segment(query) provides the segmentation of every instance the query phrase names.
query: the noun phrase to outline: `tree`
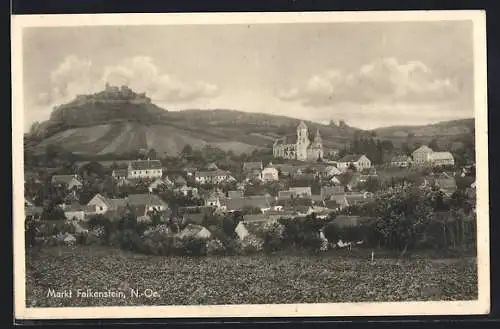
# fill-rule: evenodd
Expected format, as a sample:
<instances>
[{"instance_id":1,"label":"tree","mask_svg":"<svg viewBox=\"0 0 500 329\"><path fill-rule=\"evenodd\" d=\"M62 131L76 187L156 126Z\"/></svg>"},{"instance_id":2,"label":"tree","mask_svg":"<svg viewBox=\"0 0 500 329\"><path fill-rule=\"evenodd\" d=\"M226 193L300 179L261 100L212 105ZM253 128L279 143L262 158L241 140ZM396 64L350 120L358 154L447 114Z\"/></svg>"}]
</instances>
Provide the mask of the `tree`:
<instances>
[{"instance_id":1,"label":"tree","mask_svg":"<svg viewBox=\"0 0 500 329\"><path fill-rule=\"evenodd\" d=\"M41 216L41 220L62 220L66 219L66 217L63 210L56 203L50 202L45 208L44 206Z\"/></svg>"},{"instance_id":2,"label":"tree","mask_svg":"<svg viewBox=\"0 0 500 329\"><path fill-rule=\"evenodd\" d=\"M428 147L435 151L439 151L439 147L438 145L437 140L438 139L434 138L429 142Z\"/></svg>"},{"instance_id":3,"label":"tree","mask_svg":"<svg viewBox=\"0 0 500 329\"><path fill-rule=\"evenodd\" d=\"M438 191L430 188L420 189L411 185L394 188L379 194L373 202L375 215L377 223L374 228L376 234L381 237L380 244L389 248L394 249L401 250L403 254L408 250L415 246L419 236L424 232L433 217L435 206L435 201Z\"/></svg>"},{"instance_id":4,"label":"tree","mask_svg":"<svg viewBox=\"0 0 500 329\"><path fill-rule=\"evenodd\" d=\"M156 150L152 148L152 149L149 150L147 156L150 159L155 159L157 158L157 154Z\"/></svg>"}]
</instances>

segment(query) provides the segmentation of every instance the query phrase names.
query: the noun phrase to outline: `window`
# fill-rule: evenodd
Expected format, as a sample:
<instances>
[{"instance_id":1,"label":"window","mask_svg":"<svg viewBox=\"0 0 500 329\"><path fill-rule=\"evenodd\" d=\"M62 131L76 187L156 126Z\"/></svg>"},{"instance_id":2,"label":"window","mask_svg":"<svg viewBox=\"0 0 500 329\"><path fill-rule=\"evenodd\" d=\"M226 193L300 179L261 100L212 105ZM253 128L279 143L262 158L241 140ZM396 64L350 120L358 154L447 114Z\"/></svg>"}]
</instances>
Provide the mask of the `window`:
<instances>
[{"instance_id":1,"label":"window","mask_svg":"<svg viewBox=\"0 0 500 329\"><path fill-rule=\"evenodd\" d=\"M101 205L99 208L100 211L103 211L103 207Z\"/></svg>"}]
</instances>

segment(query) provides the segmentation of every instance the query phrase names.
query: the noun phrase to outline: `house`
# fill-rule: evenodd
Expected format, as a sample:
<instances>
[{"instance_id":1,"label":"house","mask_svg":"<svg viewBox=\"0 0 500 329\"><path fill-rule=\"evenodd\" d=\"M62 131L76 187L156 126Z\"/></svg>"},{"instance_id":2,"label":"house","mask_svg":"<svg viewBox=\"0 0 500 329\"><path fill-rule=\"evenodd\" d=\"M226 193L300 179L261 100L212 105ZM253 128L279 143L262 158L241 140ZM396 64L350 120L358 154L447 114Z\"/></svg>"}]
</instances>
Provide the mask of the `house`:
<instances>
[{"instance_id":1,"label":"house","mask_svg":"<svg viewBox=\"0 0 500 329\"><path fill-rule=\"evenodd\" d=\"M244 240L246 238L250 235L250 233L243 222L241 221L236 225L235 230L235 232L238 237L240 240Z\"/></svg>"},{"instance_id":2,"label":"house","mask_svg":"<svg viewBox=\"0 0 500 329\"><path fill-rule=\"evenodd\" d=\"M174 188L174 192L181 194L185 196L189 196L191 193L192 197L197 198L199 197L198 191L199 190L195 187L182 186L175 189Z\"/></svg>"},{"instance_id":3,"label":"house","mask_svg":"<svg viewBox=\"0 0 500 329\"><path fill-rule=\"evenodd\" d=\"M356 188L361 187L359 186L366 183L371 179L376 180L378 179L378 175L373 175L361 174L357 172L352 175L351 179L347 184L346 186L348 190L352 190Z\"/></svg>"},{"instance_id":4,"label":"house","mask_svg":"<svg viewBox=\"0 0 500 329\"><path fill-rule=\"evenodd\" d=\"M193 177L198 170L196 169L198 168L190 167L185 167L184 169L183 167L183 172L185 173L187 177Z\"/></svg>"},{"instance_id":5,"label":"house","mask_svg":"<svg viewBox=\"0 0 500 329\"><path fill-rule=\"evenodd\" d=\"M315 173L305 172L297 172L293 174L292 175L292 181L293 179L294 183L301 182L310 182L315 181L317 176Z\"/></svg>"},{"instance_id":6,"label":"house","mask_svg":"<svg viewBox=\"0 0 500 329\"><path fill-rule=\"evenodd\" d=\"M305 197L301 198L278 198L277 202L277 206L283 208L281 209L290 210L295 210L303 208L306 209L305 211L307 212L307 209L313 205L313 201L311 197Z\"/></svg>"},{"instance_id":7,"label":"house","mask_svg":"<svg viewBox=\"0 0 500 329\"><path fill-rule=\"evenodd\" d=\"M93 214L106 214L111 211L115 211L124 208L126 205L126 199L119 199L107 198L98 193L86 204L94 209Z\"/></svg>"},{"instance_id":8,"label":"house","mask_svg":"<svg viewBox=\"0 0 500 329\"><path fill-rule=\"evenodd\" d=\"M197 183L204 184L208 183L217 184L221 184L219 183L234 181L235 179L231 176L230 172L222 170L213 170L209 171L201 171L196 173L195 176L195 180Z\"/></svg>"},{"instance_id":9,"label":"house","mask_svg":"<svg viewBox=\"0 0 500 329\"><path fill-rule=\"evenodd\" d=\"M126 179L128 176L128 170L126 169L114 169L112 172L112 177L117 180L124 179Z\"/></svg>"},{"instance_id":10,"label":"house","mask_svg":"<svg viewBox=\"0 0 500 329\"><path fill-rule=\"evenodd\" d=\"M338 156L340 152L340 151L341 150L337 149L330 148L326 150L326 153L328 157L333 159L334 158L338 157Z\"/></svg>"},{"instance_id":11,"label":"house","mask_svg":"<svg viewBox=\"0 0 500 329\"><path fill-rule=\"evenodd\" d=\"M271 214L265 213L267 214L245 214L243 217L243 222L245 223L262 222L266 222L268 223L276 221L281 217L280 213L275 214Z\"/></svg>"},{"instance_id":12,"label":"house","mask_svg":"<svg viewBox=\"0 0 500 329\"><path fill-rule=\"evenodd\" d=\"M327 165L323 170L323 176L326 177L330 177L338 175L339 175L343 172L340 169L335 166L331 165Z\"/></svg>"},{"instance_id":13,"label":"house","mask_svg":"<svg viewBox=\"0 0 500 329\"><path fill-rule=\"evenodd\" d=\"M413 162L418 165L422 165L430 163L431 159L431 155L433 152L433 150L427 146L423 145L418 148L412 153Z\"/></svg>"},{"instance_id":14,"label":"house","mask_svg":"<svg viewBox=\"0 0 500 329\"><path fill-rule=\"evenodd\" d=\"M449 166L453 166L454 164L454 159L453 155L449 152L432 152L430 155L430 162L431 162L433 166L445 166L445 165Z\"/></svg>"},{"instance_id":15,"label":"house","mask_svg":"<svg viewBox=\"0 0 500 329\"><path fill-rule=\"evenodd\" d=\"M140 160L130 161L128 165L127 172L127 179L142 179L144 178L149 179L161 178L163 174L163 168L161 162L158 160L151 160Z\"/></svg>"},{"instance_id":16,"label":"house","mask_svg":"<svg viewBox=\"0 0 500 329\"><path fill-rule=\"evenodd\" d=\"M113 206L109 200L105 197L98 193L87 203L87 206L92 207L94 207L96 215L97 214L103 214L112 209L114 207Z\"/></svg>"},{"instance_id":17,"label":"house","mask_svg":"<svg viewBox=\"0 0 500 329\"><path fill-rule=\"evenodd\" d=\"M291 187L290 186L289 191L293 192L295 197L309 197L312 195L311 188L312 187Z\"/></svg>"},{"instance_id":18,"label":"house","mask_svg":"<svg viewBox=\"0 0 500 329\"><path fill-rule=\"evenodd\" d=\"M345 197L349 206L354 205L358 205L363 204L369 202L373 200L373 194L368 192L360 192L358 193L346 193Z\"/></svg>"},{"instance_id":19,"label":"house","mask_svg":"<svg viewBox=\"0 0 500 329\"><path fill-rule=\"evenodd\" d=\"M126 198L126 202L130 207L139 206L146 206L146 212L153 211L166 211L169 205L156 195L154 194L131 194Z\"/></svg>"},{"instance_id":20,"label":"house","mask_svg":"<svg viewBox=\"0 0 500 329\"><path fill-rule=\"evenodd\" d=\"M254 171L250 171L245 174L245 181L249 182L252 181L261 181L262 179L262 172L257 170L252 170Z\"/></svg>"},{"instance_id":21,"label":"house","mask_svg":"<svg viewBox=\"0 0 500 329\"><path fill-rule=\"evenodd\" d=\"M75 204L65 205L67 204L61 204L60 206L63 211L66 218L69 219L81 221L85 219L86 216L94 213L95 209L93 206L91 206Z\"/></svg>"},{"instance_id":22,"label":"house","mask_svg":"<svg viewBox=\"0 0 500 329\"><path fill-rule=\"evenodd\" d=\"M246 208L258 208L262 212L272 209L273 203L273 198L269 196L265 195L259 195L257 196L248 196L240 198L233 198L221 200L221 206L226 208L228 212L240 211Z\"/></svg>"},{"instance_id":23,"label":"house","mask_svg":"<svg viewBox=\"0 0 500 329\"><path fill-rule=\"evenodd\" d=\"M358 170L360 170L371 167L371 161L364 155L355 154L353 155L347 155L340 159L337 163L338 169L345 171L352 165L353 166Z\"/></svg>"},{"instance_id":24,"label":"house","mask_svg":"<svg viewBox=\"0 0 500 329\"><path fill-rule=\"evenodd\" d=\"M74 188L79 188L83 186L82 182L79 179L77 175L53 175L51 180L54 185L59 186L64 186L69 190L73 189Z\"/></svg>"},{"instance_id":25,"label":"house","mask_svg":"<svg viewBox=\"0 0 500 329\"><path fill-rule=\"evenodd\" d=\"M258 247L262 247L263 241L262 237L269 229L269 224L275 223L275 220L263 220L259 221L253 221L249 222L245 221L241 221L237 224L235 228L235 232L237 236L240 240L245 240L251 238Z\"/></svg>"},{"instance_id":26,"label":"house","mask_svg":"<svg viewBox=\"0 0 500 329\"><path fill-rule=\"evenodd\" d=\"M323 200L327 200L331 199L332 196L337 195L344 195L345 193L345 188L342 186L335 186L331 187L322 187L320 193L320 194L323 199Z\"/></svg>"},{"instance_id":27,"label":"house","mask_svg":"<svg viewBox=\"0 0 500 329\"><path fill-rule=\"evenodd\" d=\"M330 178L329 181L332 184L336 185L340 185L341 183L341 182L338 176L334 176Z\"/></svg>"},{"instance_id":28,"label":"house","mask_svg":"<svg viewBox=\"0 0 500 329\"><path fill-rule=\"evenodd\" d=\"M211 193L206 199L205 197L205 206L207 206L219 208L221 207L221 197L219 194L215 193Z\"/></svg>"},{"instance_id":29,"label":"house","mask_svg":"<svg viewBox=\"0 0 500 329\"><path fill-rule=\"evenodd\" d=\"M191 224L195 224L199 225L203 224L205 218L214 214L214 210L213 207L193 206L189 207L180 207L178 211L179 216L181 216L183 225Z\"/></svg>"},{"instance_id":30,"label":"house","mask_svg":"<svg viewBox=\"0 0 500 329\"><path fill-rule=\"evenodd\" d=\"M212 234L209 230L204 227L200 225L190 224L188 224L182 231L176 234L177 237L182 238L187 238L189 237L203 239L209 239L212 235Z\"/></svg>"},{"instance_id":31,"label":"house","mask_svg":"<svg viewBox=\"0 0 500 329\"><path fill-rule=\"evenodd\" d=\"M117 180L116 184L118 187L127 186L133 185L133 182L129 180L125 177L122 177Z\"/></svg>"},{"instance_id":32,"label":"house","mask_svg":"<svg viewBox=\"0 0 500 329\"><path fill-rule=\"evenodd\" d=\"M323 205L324 203L324 201L323 197L319 194L314 194L311 196L312 204L315 205Z\"/></svg>"},{"instance_id":33,"label":"house","mask_svg":"<svg viewBox=\"0 0 500 329\"><path fill-rule=\"evenodd\" d=\"M263 169L261 174L262 180L266 182L275 181L279 180L279 173L277 169L270 164L270 165Z\"/></svg>"},{"instance_id":34,"label":"house","mask_svg":"<svg viewBox=\"0 0 500 329\"><path fill-rule=\"evenodd\" d=\"M276 165L272 165L277 169L278 169L280 175L284 176L288 176L292 175L295 171L295 167L291 165L287 164L274 164Z\"/></svg>"},{"instance_id":35,"label":"house","mask_svg":"<svg viewBox=\"0 0 500 329\"><path fill-rule=\"evenodd\" d=\"M206 168L206 169L210 171L219 170L218 166L214 163L211 163L207 165Z\"/></svg>"},{"instance_id":36,"label":"house","mask_svg":"<svg viewBox=\"0 0 500 329\"><path fill-rule=\"evenodd\" d=\"M169 181L174 184L173 185L178 187L182 187L187 185L187 182L185 178L181 175L174 175L170 178L168 178L168 182Z\"/></svg>"},{"instance_id":37,"label":"house","mask_svg":"<svg viewBox=\"0 0 500 329\"><path fill-rule=\"evenodd\" d=\"M457 186L455 178L451 177L441 177L435 179L435 186L439 188L445 195L450 196L457 190Z\"/></svg>"},{"instance_id":38,"label":"house","mask_svg":"<svg viewBox=\"0 0 500 329\"><path fill-rule=\"evenodd\" d=\"M259 172L262 171L263 167L263 166L262 162L244 162L243 165L242 170L245 174L250 172L259 171Z\"/></svg>"},{"instance_id":39,"label":"house","mask_svg":"<svg viewBox=\"0 0 500 329\"><path fill-rule=\"evenodd\" d=\"M403 168L410 166L412 160L411 157L410 157L406 155L397 155L392 158L390 164L392 167L396 167Z\"/></svg>"},{"instance_id":40,"label":"house","mask_svg":"<svg viewBox=\"0 0 500 329\"><path fill-rule=\"evenodd\" d=\"M31 205L32 206L25 206L24 211L25 209L25 219L28 220L40 220L44 208Z\"/></svg>"},{"instance_id":41,"label":"house","mask_svg":"<svg viewBox=\"0 0 500 329\"><path fill-rule=\"evenodd\" d=\"M168 178L164 179L160 178L157 178L156 180L151 183L148 187L149 192L152 193L156 190L160 188L171 187L174 185Z\"/></svg>"},{"instance_id":42,"label":"house","mask_svg":"<svg viewBox=\"0 0 500 329\"><path fill-rule=\"evenodd\" d=\"M228 191L227 196L229 198L240 198L244 196L244 191L240 190L230 190L232 191Z\"/></svg>"}]
</instances>

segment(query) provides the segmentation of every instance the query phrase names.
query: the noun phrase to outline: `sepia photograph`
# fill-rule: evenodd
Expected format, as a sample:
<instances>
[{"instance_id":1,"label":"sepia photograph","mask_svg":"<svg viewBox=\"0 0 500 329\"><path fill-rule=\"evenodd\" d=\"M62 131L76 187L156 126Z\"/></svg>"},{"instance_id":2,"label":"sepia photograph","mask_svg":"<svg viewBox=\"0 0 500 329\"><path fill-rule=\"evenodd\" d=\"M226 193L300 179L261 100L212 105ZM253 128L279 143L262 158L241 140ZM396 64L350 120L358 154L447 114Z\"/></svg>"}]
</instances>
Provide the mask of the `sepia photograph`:
<instances>
[{"instance_id":1,"label":"sepia photograph","mask_svg":"<svg viewBox=\"0 0 500 329\"><path fill-rule=\"evenodd\" d=\"M13 217L16 319L165 317L240 317L487 314L490 309L486 52L485 12L479 11L398 12L236 13L192 14L24 15L12 16Z\"/></svg>"}]
</instances>

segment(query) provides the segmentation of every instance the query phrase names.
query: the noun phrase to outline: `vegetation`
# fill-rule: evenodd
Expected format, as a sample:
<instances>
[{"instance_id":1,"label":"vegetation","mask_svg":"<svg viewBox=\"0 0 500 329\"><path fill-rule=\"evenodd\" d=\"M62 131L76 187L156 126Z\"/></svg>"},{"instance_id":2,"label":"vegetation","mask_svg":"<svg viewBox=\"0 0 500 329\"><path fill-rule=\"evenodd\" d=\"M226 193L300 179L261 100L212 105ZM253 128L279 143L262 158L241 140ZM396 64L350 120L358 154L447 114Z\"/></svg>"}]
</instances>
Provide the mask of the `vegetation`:
<instances>
[{"instance_id":1,"label":"vegetation","mask_svg":"<svg viewBox=\"0 0 500 329\"><path fill-rule=\"evenodd\" d=\"M473 259L421 260L402 261L377 257L371 264L369 252L365 252L357 257L350 255L332 254L310 257L288 255L262 256L238 256L205 258L167 257L153 257L93 246L73 249L48 248L27 253L27 279L26 306L33 307L156 305L272 304L277 303L330 303L335 302L472 300L477 298L477 265ZM91 287L94 291L119 290L126 292L126 298L76 298L76 290L72 298L47 298L47 286L58 290L75 288L75 277L79 287ZM130 298L130 289L144 289L148 287L160 295L155 298Z\"/></svg>"}]
</instances>

